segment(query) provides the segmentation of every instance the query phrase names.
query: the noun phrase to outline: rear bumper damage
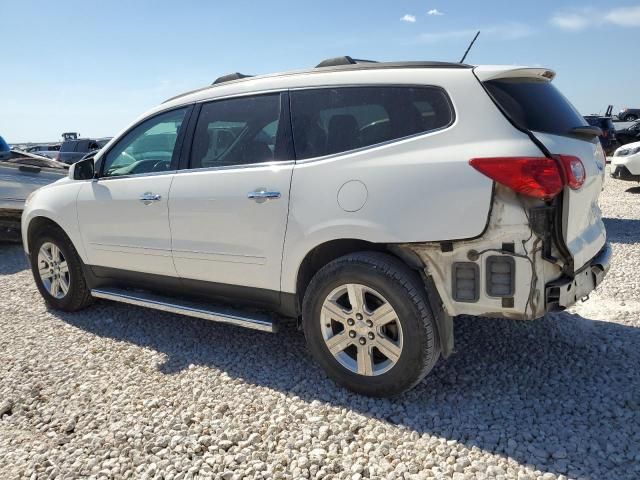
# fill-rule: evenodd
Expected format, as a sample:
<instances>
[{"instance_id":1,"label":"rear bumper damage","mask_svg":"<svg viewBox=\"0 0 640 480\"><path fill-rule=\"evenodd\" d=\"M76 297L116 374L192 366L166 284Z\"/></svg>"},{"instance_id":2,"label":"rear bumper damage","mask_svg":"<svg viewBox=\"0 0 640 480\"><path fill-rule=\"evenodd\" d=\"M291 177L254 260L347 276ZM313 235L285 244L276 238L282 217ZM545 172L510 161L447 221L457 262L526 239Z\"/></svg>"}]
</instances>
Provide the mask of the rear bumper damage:
<instances>
[{"instance_id":1,"label":"rear bumper damage","mask_svg":"<svg viewBox=\"0 0 640 480\"><path fill-rule=\"evenodd\" d=\"M600 284L609 270L612 254L612 249L609 243L606 243L604 247L594 259L578 271L575 275L573 279L566 277L562 277L547 284L545 288L545 295L547 311L556 311L563 310L573 305L579 300L586 300L591 292Z\"/></svg>"}]
</instances>

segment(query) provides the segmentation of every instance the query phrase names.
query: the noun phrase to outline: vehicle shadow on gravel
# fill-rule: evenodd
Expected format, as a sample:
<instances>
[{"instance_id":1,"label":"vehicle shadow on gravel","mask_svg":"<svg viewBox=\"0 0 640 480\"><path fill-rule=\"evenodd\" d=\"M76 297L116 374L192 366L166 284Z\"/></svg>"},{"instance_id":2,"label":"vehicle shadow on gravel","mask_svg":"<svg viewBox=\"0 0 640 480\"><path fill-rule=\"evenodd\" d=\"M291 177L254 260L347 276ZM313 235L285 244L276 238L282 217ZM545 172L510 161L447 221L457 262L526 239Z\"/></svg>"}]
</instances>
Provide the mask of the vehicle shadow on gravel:
<instances>
[{"instance_id":1,"label":"vehicle shadow on gravel","mask_svg":"<svg viewBox=\"0 0 640 480\"><path fill-rule=\"evenodd\" d=\"M614 243L633 244L638 243L638 239L640 236L640 220L636 219L616 218L603 218L607 233L607 240Z\"/></svg>"},{"instance_id":2,"label":"vehicle shadow on gravel","mask_svg":"<svg viewBox=\"0 0 640 480\"><path fill-rule=\"evenodd\" d=\"M567 313L556 314L531 322L464 317L456 320L456 352L446 361L441 360L427 378L413 390L396 399L372 399L352 394L332 383L307 355L303 334L292 330L273 335L162 313L151 313L137 308L98 302L92 315L51 312L70 324L94 334L153 349L166 355L166 362L156 366L160 372L171 375L195 365L207 366L254 385L263 386L310 402L317 400L423 434L433 435L512 458L521 464L529 464L542 471L594 478L628 478L638 457L638 434L640 426L640 329L620 324L588 319Z\"/></svg>"},{"instance_id":3,"label":"vehicle shadow on gravel","mask_svg":"<svg viewBox=\"0 0 640 480\"><path fill-rule=\"evenodd\" d=\"M0 241L0 275L10 275L29 268L28 262L26 258L22 253L21 246L14 243L9 243Z\"/></svg>"},{"instance_id":4,"label":"vehicle shadow on gravel","mask_svg":"<svg viewBox=\"0 0 640 480\"><path fill-rule=\"evenodd\" d=\"M627 193L638 194L640 194L640 186L634 186L636 187L631 187L626 190Z\"/></svg>"}]
</instances>

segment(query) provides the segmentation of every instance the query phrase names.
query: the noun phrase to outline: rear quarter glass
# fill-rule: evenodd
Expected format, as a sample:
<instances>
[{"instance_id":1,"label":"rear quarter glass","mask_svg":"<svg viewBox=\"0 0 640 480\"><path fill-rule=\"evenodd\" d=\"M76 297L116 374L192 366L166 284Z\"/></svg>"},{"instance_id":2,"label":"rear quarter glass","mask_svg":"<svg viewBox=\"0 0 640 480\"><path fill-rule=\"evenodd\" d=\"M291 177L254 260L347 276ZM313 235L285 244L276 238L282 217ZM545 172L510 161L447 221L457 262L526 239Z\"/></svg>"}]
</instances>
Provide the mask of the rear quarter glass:
<instances>
[{"instance_id":1,"label":"rear quarter glass","mask_svg":"<svg viewBox=\"0 0 640 480\"><path fill-rule=\"evenodd\" d=\"M573 128L587 125L586 121L579 113L551 82L544 80L539 80L528 78L516 78L486 81L484 85L494 100L518 127L528 130L567 136Z\"/></svg>"}]
</instances>

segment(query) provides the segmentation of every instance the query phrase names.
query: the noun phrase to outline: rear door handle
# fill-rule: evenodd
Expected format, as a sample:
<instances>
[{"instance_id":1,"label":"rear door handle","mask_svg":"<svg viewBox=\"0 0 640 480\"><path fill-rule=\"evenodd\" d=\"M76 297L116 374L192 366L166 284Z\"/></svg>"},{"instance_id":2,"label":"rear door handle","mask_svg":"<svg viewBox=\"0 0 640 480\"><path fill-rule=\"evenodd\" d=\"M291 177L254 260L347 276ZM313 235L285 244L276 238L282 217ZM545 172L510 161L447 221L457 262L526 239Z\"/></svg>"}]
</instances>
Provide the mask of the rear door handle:
<instances>
[{"instance_id":1,"label":"rear door handle","mask_svg":"<svg viewBox=\"0 0 640 480\"><path fill-rule=\"evenodd\" d=\"M254 191L247 194L247 198L258 201L262 201L270 199L278 199L281 197L281 193L277 191L258 190Z\"/></svg>"},{"instance_id":2,"label":"rear door handle","mask_svg":"<svg viewBox=\"0 0 640 480\"><path fill-rule=\"evenodd\" d=\"M146 192L140 196L139 200L145 204L146 205L148 205L154 202L160 201L162 197L158 194L154 194L150 192Z\"/></svg>"}]
</instances>

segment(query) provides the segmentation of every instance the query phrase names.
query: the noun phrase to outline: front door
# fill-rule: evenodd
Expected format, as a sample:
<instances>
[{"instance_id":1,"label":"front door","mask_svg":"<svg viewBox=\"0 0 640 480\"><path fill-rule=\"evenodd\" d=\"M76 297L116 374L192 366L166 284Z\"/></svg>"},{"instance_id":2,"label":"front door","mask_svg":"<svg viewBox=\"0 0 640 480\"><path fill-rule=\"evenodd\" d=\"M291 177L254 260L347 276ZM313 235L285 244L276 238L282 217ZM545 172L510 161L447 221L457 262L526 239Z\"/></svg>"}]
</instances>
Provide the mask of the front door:
<instances>
[{"instance_id":1,"label":"front door","mask_svg":"<svg viewBox=\"0 0 640 480\"><path fill-rule=\"evenodd\" d=\"M168 208L169 192L178 162L179 140L188 108L182 108L160 114L137 125L101 157L98 180L84 184L77 199L78 218L82 237L90 266L154 274L176 276L171 255L171 238L168 219Z\"/></svg>"},{"instance_id":2,"label":"front door","mask_svg":"<svg viewBox=\"0 0 640 480\"><path fill-rule=\"evenodd\" d=\"M278 298L283 247L288 211L289 191L293 166L287 95L276 93L219 100L203 105L195 128L188 168L176 174L172 185L169 206L169 214L174 262L179 276L186 280L204 281L209 288L225 297L244 296L243 300L252 300L252 292L268 300ZM251 287L251 293L244 288L234 290L233 286ZM191 285L203 284L193 281Z\"/></svg>"}]
</instances>

